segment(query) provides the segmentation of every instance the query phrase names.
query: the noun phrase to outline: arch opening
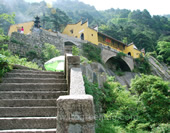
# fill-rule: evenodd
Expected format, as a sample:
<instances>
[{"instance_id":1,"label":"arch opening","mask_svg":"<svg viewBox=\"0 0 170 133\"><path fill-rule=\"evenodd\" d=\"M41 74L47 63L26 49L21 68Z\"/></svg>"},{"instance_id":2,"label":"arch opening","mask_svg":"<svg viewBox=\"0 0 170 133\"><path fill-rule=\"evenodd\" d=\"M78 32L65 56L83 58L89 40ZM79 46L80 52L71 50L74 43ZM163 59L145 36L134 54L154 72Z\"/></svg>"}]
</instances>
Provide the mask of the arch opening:
<instances>
[{"instance_id":1,"label":"arch opening","mask_svg":"<svg viewBox=\"0 0 170 133\"><path fill-rule=\"evenodd\" d=\"M131 56L131 52L128 52L128 55Z\"/></svg>"},{"instance_id":2,"label":"arch opening","mask_svg":"<svg viewBox=\"0 0 170 133\"><path fill-rule=\"evenodd\" d=\"M64 43L64 49L65 53L72 53L72 47L77 45L75 45L75 44L69 41L68 41Z\"/></svg>"},{"instance_id":3,"label":"arch opening","mask_svg":"<svg viewBox=\"0 0 170 133\"><path fill-rule=\"evenodd\" d=\"M107 60L106 65L108 68L114 71L123 71L123 72L127 71L131 71L130 67L128 65L123 59L114 57L111 57L111 58Z\"/></svg>"},{"instance_id":4,"label":"arch opening","mask_svg":"<svg viewBox=\"0 0 170 133\"><path fill-rule=\"evenodd\" d=\"M84 41L84 33L82 33L80 37L82 41L83 39Z\"/></svg>"}]
</instances>

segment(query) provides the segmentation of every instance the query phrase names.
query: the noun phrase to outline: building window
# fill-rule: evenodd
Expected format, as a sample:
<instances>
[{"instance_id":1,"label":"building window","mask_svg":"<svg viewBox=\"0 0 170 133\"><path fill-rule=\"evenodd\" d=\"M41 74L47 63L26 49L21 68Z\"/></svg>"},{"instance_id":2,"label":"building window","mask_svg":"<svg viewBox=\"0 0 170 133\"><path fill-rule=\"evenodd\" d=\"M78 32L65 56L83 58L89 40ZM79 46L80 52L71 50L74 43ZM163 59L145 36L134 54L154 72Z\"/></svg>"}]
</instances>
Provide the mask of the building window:
<instances>
[{"instance_id":1,"label":"building window","mask_svg":"<svg viewBox=\"0 0 170 133\"><path fill-rule=\"evenodd\" d=\"M120 43L118 43L118 48L120 48Z\"/></svg>"},{"instance_id":2,"label":"building window","mask_svg":"<svg viewBox=\"0 0 170 133\"><path fill-rule=\"evenodd\" d=\"M112 45L114 45L114 41L112 39Z\"/></svg>"},{"instance_id":3,"label":"building window","mask_svg":"<svg viewBox=\"0 0 170 133\"><path fill-rule=\"evenodd\" d=\"M131 52L128 52L128 55L131 56Z\"/></svg>"},{"instance_id":4,"label":"building window","mask_svg":"<svg viewBox=\"0 0 170 133\"><path fill-rule=\"evenodd\" d=\"M84 33L82 33L80 37L82 41L83 39L84 41Z\"/></svg>"},{"instance_id":5,"label":"building window","mask_svg":"<svg viewBox=\"0 0 170 133\"><path fill-rule=\"evenodd\" d=\"M70 30L71 34L73 34L73 30L74 29Z\"/></svg>"},{"instance_id":6,"label":"building window","mask_svg":"<svg viewBox=\"0 0 170 133\"><path fill-rule=\"evenodd\" d=\"M103 41L105 41L105 37L103 35Z\"/></svg>"}]
</instances>

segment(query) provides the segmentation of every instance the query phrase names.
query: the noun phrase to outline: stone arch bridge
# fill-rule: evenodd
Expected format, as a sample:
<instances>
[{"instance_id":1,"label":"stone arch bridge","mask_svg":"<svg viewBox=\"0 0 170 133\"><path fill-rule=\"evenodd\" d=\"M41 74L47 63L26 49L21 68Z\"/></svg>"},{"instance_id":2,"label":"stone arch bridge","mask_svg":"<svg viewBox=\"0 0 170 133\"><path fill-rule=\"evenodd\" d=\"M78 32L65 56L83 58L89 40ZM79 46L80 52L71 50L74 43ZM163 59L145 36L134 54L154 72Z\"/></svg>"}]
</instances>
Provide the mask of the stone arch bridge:
<instances>
[{"instance_id":1,"label":"stone arch bridge","mask_svg":"<svg viewBox=\"0 0 170 133\"><path fill-rule=\"evenodd\" d=\"M104 63L105 65L109 59L116 57L117 53L119 53L119 51L113 49L107 46L102 46L104 45L100 46L102 50L101 52L101 56L102 60ZM121 58L127 65L130 69L132 71L134 68L134 64L133 57L126 55L125 57L121 57Z\"/></svg>"}]
</instances>

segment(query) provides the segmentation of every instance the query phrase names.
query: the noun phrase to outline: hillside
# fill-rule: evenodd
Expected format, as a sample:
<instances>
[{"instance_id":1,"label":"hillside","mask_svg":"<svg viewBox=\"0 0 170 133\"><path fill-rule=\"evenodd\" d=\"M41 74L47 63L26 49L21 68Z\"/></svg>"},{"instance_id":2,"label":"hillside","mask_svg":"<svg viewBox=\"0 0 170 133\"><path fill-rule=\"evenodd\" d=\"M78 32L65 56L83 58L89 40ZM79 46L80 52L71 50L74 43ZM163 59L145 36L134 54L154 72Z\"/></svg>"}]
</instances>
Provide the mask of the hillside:
<instances>
[{"instance_id":1,"label":"hillside","mask_svg":"<svg viewBox=\"0 0 170 133\"><path fill-rule=\"evenodd\" d=\"M94 7L75 0L74 1L68 0L63 1L59 0L53 3L53 8L58 8L61 10L56 10L57 14L50 13L54 11L54 10L48 8L45 2L35 3L29 3L22 0L3 0L0 4L0 13L9 13L15 12L16 16L15 18L15 22L18 23L29 21L32 21L35 16L37 15L41 16L42 24L46 29L51 29L61 31L67 23L75 23L81 19L81 18L85 21L87 18L91 27L98 25L99 27L99 31L107 34L111 36L128 44L134 42L139 49L145 48L145 51L156 51L156 46L158 41L170 41L170 22L167 17L170 15L162 16L157 15L151 16L150 14L146 9L142 11L138 10L132 11L125 9L111 9L103 11L97 11ZM7 33L8 28L10 24L5 22L4 26L5 33ZM55 21L56 18L59 21Z\"/></svg>"}]
</instances>

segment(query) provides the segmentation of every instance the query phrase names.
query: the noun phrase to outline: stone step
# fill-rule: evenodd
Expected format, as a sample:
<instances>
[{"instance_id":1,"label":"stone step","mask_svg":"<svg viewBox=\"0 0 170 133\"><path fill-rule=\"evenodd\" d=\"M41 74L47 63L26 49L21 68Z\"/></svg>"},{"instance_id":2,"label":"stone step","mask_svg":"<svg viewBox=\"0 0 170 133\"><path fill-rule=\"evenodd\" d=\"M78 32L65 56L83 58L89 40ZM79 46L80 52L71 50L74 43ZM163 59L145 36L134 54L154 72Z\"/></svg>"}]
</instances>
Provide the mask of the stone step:
<instances>
[{"instance_id":1,"label":"stone step","mask_svg":"<svg viewBox=\"0 0 170 133\"><path fill-rule=\"evenodd\" d=\"M33 73L35 74L31 73L6 73L4 77L5 78L17 78L15 77L20 78L51 78L64 79L65 78L64 75L50 74L37 74Z\"/></svg>"},{"instance_id":2,"label":"stone step","mask_svg":"<svg viewBox=\"0 0 170 133\"><path fill-rule=\"evenodd\" d=\"M39 78L41 79L37 78L3 78L2 82L3 80L3 83L66 83L66 80L64 79L48 78Z\"/></svg>"},{"instance_id":3,"label":"stone step","mask_svg":"<svg viewBox=\"0 0 170 133\"><path fill-rule=\"evenodd\" d=\"M67 89L67 85L64 83L3 83L1 84L0 85L0 91L32 91L30 90L35 91L41 91L39 90L46 91L66 91Z\"/></svg>"},{"instance_id":4,"label":"stone step","mask_svg":"<svg viewBox=\"0 0 170 133\"><path fill-rule=\"evenodd\" d=\"M0 117L51 117L56 116L57 112L57 108L55 107L51 107L47 106L49 107L0 107Z\"/></svg>"},{"instance_id":5,"label":"stone step","mask_svg":"<svg viewBox=\"0 0 170 133\"><path fill-rule=\"evenodd\" d=\"M0 107L33 107L33 106L37 107L41 106L39 107L44 106L56 106L56 99L0 99Z\"/></svg>"},{"instance_id":6,"label":"stone step","mask_svg":"<svg viewBox=\"0 0 170 133\"><path fill-rule=\"evenodd\" d=\"M45 71L41 71L29 70L15 69L14 69L9 73L27 73L40 74L51 74L64 75L64 72L59 72Z\"/></svg>"},{"instance_id":7,"label":"stone step","mask_svg":"<svg viewBox=\"0 0 170 133\"><path fill-rule=\"evenodd\" d=\"M13 117L15 118L11 117L6 117L8 118L0 118L0 130L4 130L19 129L29 129L27 130L34 129L52 129L56 128L56 117Z\"/></svg>"},{"instance_id":8,"label":"stone step","mask_svg":"<svg viewBox=\"0 0 170 133\"><path fill-rule=\"evenodd\" d=\"M56 99L61 95L68 95L68 92L66 91L0 91L0 99Z\"/></svg>"},{"instance_id":9,"label":"stone step","mask_svg":"<svg viewBox=\"0 0 170 133\"><path fill-rule=\"evenodd\" d=\"M53 129L20 129L6 130L1 130L0 133L56 133L56 129L55 128Z\"/></svg>"}]
</instances>

